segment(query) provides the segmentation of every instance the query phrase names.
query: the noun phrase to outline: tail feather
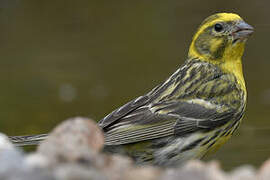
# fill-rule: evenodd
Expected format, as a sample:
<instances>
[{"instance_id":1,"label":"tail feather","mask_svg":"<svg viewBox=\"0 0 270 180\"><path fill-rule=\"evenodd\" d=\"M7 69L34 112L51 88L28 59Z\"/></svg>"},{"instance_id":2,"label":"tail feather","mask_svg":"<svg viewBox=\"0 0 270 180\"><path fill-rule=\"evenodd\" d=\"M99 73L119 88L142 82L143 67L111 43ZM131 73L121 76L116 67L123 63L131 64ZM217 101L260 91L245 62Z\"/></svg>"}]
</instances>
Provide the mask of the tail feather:
<instances>
[{"instance_id":1,"label":"tail feather","mask_svg":"<svg viewBox=\"0 0 270 180\"><path fill-rule=\"evenodd\" d=\"M37 135L33 135L19 136L9 136L10 141L16 146L21 146L32 145L36 145L40 144L40 142L46 139L48 135L49 134L41 134Z\"/></svg>"}]
</instances>

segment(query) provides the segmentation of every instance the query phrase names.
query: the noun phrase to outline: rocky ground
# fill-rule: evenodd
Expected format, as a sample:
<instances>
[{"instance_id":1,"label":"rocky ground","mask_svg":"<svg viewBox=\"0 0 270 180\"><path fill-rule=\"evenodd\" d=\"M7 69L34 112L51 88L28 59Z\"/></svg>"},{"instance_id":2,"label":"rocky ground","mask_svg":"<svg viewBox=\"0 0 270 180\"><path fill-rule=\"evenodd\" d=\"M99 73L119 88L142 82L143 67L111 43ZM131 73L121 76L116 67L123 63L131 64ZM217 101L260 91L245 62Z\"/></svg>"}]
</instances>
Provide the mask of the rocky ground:
<instances>
[{"instance_id":1,"label":"rocky ground","mask_svg":"<svg viewBox=\"0 0 270 180\"><path fill-rule=\"evenodd\" d=\"M66 121L55 128L51 133L48 139L43 142L37 149L37 151L29 154L24 153L21 149L14 147L7 137L3 134L0 134L0 180L90 180L179 180L259 180L270 180L270 160L267 161L257 170L249 166L242 166L230 172L224 172L219 166L217 162L206 163L199 161L191 161L182 167L163 169L158 167L148 166L135 166L130 158L117 155L108 155L101 153L104 141L102 133L94 121L84 118L74 118Z\"/></svg>"}]
</instances>

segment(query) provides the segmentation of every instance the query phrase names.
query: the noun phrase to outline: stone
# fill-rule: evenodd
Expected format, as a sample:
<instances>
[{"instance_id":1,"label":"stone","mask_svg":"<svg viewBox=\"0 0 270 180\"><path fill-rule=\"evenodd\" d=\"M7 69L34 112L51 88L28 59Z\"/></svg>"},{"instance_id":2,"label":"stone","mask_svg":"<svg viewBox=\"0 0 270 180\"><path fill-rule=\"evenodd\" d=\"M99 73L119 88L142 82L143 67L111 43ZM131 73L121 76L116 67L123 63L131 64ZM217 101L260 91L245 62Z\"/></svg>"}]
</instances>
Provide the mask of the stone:
<instances>
[{"instance_id":1,"label":"stone","mask_svg":"<svg viewBox=\"0 0 270 180\"><path fill-rule=\"evenodd\" d=\"M53 164L63 162L74 162L79 161L83 163L90 162L95 159L98 153L103 147L104 141L103 134L95 122L89 119L77 117L78 118L73 118L65 121L56 127L44 142L41 143L37 151L49 159L50 164Z\"/></svg>"},{"instance_id":2,"label":"stone","mask_svg":"<svg viewBox=\"0 0 270 180\"><path fill-rule=\"evenodd\" d=\"M268 160L264 162L260 169L259 168L258 173L257 175L259 180L269 180L270 178L270 159L268 159Z\"/></svg>"},{"instance_id":3,"label":"stone","mask_svg":"<svg viewBox=\"0 0 270 180\"><path fill-rule=\"evenodd\" d=\"M14 147L8 140L8 139L5 135L1 134L0 137L0 179L3 180L54 180L54 178L52 174L50 174L48 170L34 167L28 165L25 160L26 159L26 155L19 149Z\"/></svg>"},{"instance_id":4,"label":"stone","mask_svg":"<svg viewBox=\"0 0 270 180\"><path fill-rule=\"evenodd\" d=\"M0 134L0 152L3 150L10 150L15 148L15 146L10 142L8 137L5 135L1 133Z\"/></svg>"},{"instance_id":5,"label":"stone","mask_svg":"<svg viewBox=\"0 0 270 180\"><path fill-rule=\"evenodd\" d=\"M25 162L27 166L43 168L44 167L48 167L49 165L48 159L43 155L39 153L30 153L32 154L28 154L25 158Z\"/></svg>"},{"instance_id":6,"label":"stone","mask_svg":"<svg viewBox=\"0 0 270 180\"><path fill-rule=\"evenodd\" d=\"M57 166L53 171L53 173L56 179L59 180L100 180L107 180L106 176L100 170L93 168L88 168L84 166L78 164L70 163L66 163L59 166Z\"/></svg>"},{"instance_id":7,"label":"stone","mask_svg":"<svg viewBox=\"0 0 270 180\"><path fill-rule=\"evenodd\" d=\"M105 174L108 179L113 180L120 180L123 176L124 173L128 171L134 166L133 161L129 158L124 156L116 155L105 155L103 159L104 160L102 165L96 166L99 169Z\"/></svg>"},{"instance_id":8,"label":"stone","mask_svg":"<svg viewBox=\"0 0 270 180\"><path fill-rule=\"evenodd\" d=\"M243 166L241 166L235 169L229 174L227 179L236 180L255 180L256 175L256 171L254 167L247 165Z\"/></svg>"},{"instance_id":9,"label":"stone","mask_svg":"<svg viewBox=\"0 0 270 180\"><path fill-rule=\"evenodd\" d=\"M197 160L192 160L183 165L183 167L176 168L172 168L165 170L165 172L162 177L161 175L161 180L176 180L180 179L197 180L226 180L226 176L224 172L220 169L219 164L216 162L205 163L201 161Z\"/></svg>"},{"instance_id":10,"label":"stone","mask_svg":"<svg viewBox=\"0 0 270 180\"><path fill-rule=\"evenodd\" d=\"M140 167L134 167L129 169L131 170L124 171L126 172L122 174L121 180L157 180L161 174L162 173L161 169L157 168L158 167L148 166L142 166Z\"/></svg>"}]
</instances>

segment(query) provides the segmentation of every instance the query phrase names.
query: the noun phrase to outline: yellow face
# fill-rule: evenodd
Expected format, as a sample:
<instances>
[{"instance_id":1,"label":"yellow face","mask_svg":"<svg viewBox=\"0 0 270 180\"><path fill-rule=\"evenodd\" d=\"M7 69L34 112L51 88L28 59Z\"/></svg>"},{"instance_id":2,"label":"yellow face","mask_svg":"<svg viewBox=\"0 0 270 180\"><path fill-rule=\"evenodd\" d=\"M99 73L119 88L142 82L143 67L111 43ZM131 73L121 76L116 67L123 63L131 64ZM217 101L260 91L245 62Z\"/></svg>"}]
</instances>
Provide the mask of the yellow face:
<instances>
[{"instance_id":1,"label":"yellow face","mask_svg":"<svg viewBox=\"0 0 270 180\"><path fill-rule=\"evenodd\" d=\"M244 50L244 46L245 42L249 36L253 33L253 28L249 25L243 21L243 20L239 15L231 13L219 13L211 16L205 19L194 36L189 50L189 57L192 58L200 58L200 59L218 64L228 60L241 58Z\"/></svg>"}]
</instances>

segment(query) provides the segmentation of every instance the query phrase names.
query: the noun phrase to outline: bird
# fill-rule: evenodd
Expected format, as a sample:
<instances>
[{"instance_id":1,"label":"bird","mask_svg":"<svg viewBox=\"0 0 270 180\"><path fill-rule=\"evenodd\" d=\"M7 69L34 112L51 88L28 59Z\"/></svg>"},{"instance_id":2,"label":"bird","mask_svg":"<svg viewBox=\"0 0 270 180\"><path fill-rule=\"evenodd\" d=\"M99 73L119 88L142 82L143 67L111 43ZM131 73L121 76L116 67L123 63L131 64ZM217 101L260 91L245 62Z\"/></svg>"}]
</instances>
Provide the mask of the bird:
<instances>
[{"instance_id":1,"label":"bird","mask_svg":"<svg viewBox=\"0 0 270 180\"><path fill-rule=\"evenodd\" d=\"M116 153L126 155L132 158L136 164L148 164L160 166L178 166L191 159L201 159L206 155L216 151L231 137L242 121L245 112L247 101L247 92L242 67L242 58L247 40L254 31L253 27L245 22L238 14L232 13L216 13L206 18L201 24L194 35L190 44L188 54L184 62L171 76L147 93L132 100L112 112L98 122L99 127L103 130L105 139L104 153ZM23 136L9 137L16 144L36 144L40 141L45 139L47 134L35 136Z\"/></svg>"}]
</instances>

